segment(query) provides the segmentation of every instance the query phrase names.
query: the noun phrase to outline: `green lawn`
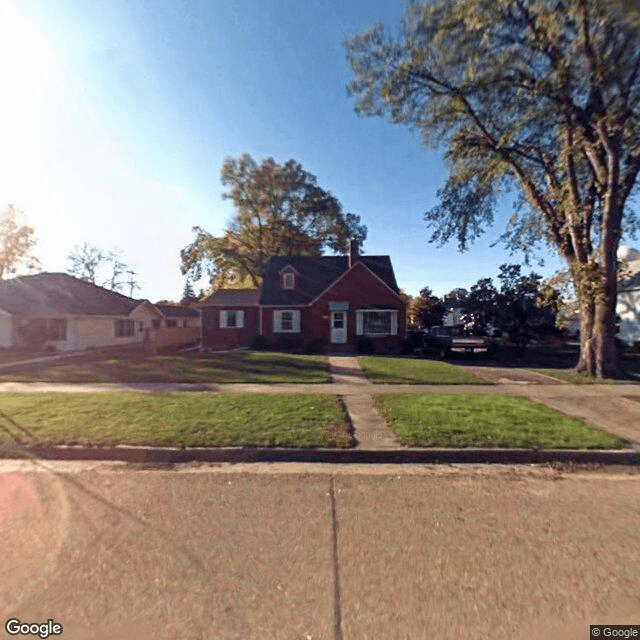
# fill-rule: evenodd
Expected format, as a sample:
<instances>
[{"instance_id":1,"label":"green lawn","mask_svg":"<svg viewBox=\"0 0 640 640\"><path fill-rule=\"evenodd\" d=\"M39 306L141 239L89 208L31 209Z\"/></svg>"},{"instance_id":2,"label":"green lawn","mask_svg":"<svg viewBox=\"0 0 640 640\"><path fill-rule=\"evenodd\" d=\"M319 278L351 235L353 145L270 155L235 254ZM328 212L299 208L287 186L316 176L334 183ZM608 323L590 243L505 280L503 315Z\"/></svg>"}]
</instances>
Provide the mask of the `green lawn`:
<instances>
[{"instance_id":1,"label":"green lawn","mask_svg":"<svg viewBox=\"0 0 640 640\"><path fill-rule=\"evenodd\" d=\"M538 372L574 384L632 384L635 382L640 382L640 376L636 373L627 371L628 379L622 380L618 380L606 379L602 380L588 377L578 373L573 369L561 369L539 368L535 368L531 371Z\"/></svg>"},{"instance_id":2,"label":"green lawn","mask_svg":"<svg viewBox=\"0 0 640 640\"><path fill-rule=\"evenodd\" d=\"M326 359L322 356L296 355L266 352L234 351L222 353L196 353L154 356L141 354L127 354L116 357L100 358L99 354L83 356L81 360L63 360L27 367L17 372L0 372L0 381L97 382L142 382L155 383L159 382L212 383L284 383L288 382L317 383L328 382L330 378Z\"/></svg>"},{"instance_id":3,"label":"green lawn","mask_svg":"<svg viewBox=\"0 0 640 640\"><path fill-rule=\"evenodd\" d=\"M361 366L369 379L375 383L412 384L492 384L485 380L451 364L424 359L414 358L380 357L358 357Z\"/></svg>"},{"instance_id":4,"label":"green lawn","mask_svg":"<svg viewBox=\"0 0 640 640\"><path fill-rule=\"evenodd\" d=\"M579 345L575 343L554 346L548 345L529 345L523 353L514 346L502 341L492 359L496 366L526 368L541 373L575 384L640 382L640 355L627 350L621 354L621 365L628 378L624 380L607 380L603 381L590 378L575 373L573 369L577 364L579 359Z\"/></svg>"},{"instance_id":5,"label":"green lawn","mask_svg":"<svg viewBox=\"0 0 640 640\"><path fill-rule=\"evenodd\" d=\"M544 406L522 398L488 395L454 394L402 394L375 396L374 401L401 443L416 447L498 447L539 448L613 449L626 447L625 441Z\"/></svg>"},{"instance_id":6,"label":"green lawn","mask_svg":"<svg viewBox=\"0 0 640 640\"><path fill-rule=\"evenodd\" d=\"M250 394L197 394L77 393L40 393L36 394L2 394L0 409L0 442L16 442L27 445L59 444L74 445L143 445L189 447L247 446L284 447L350 447L352 440L345 411L339 399L332 396Z\"/></svg>"}]
</instances>

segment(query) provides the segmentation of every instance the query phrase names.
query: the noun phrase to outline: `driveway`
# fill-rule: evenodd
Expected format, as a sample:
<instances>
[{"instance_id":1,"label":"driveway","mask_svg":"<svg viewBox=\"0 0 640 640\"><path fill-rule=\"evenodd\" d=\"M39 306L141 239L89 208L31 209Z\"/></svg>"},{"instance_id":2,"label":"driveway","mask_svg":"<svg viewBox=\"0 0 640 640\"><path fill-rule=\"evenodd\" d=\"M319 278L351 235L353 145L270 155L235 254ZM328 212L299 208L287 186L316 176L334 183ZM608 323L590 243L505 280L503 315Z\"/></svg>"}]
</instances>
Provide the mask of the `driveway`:
<instances>
[{"instance_id":1,"label":"driveway","mask_svg":"<svg viewBox=\"0 0 640 640\"><path fill-rule=\"evenodd\" d=\"M637 546L640 523L640 475L627 472L566 472L556 469L415 466L255 465L183 466L179 470L100 463L38 463L7 461L0 463L0 618L36 622L52 619L64 626L63 638L82 640L263 640L396 640L432 638L439 640L584 640L590 623L637 623L640 606L640 557Z\"/></svg>"}]
</instances>

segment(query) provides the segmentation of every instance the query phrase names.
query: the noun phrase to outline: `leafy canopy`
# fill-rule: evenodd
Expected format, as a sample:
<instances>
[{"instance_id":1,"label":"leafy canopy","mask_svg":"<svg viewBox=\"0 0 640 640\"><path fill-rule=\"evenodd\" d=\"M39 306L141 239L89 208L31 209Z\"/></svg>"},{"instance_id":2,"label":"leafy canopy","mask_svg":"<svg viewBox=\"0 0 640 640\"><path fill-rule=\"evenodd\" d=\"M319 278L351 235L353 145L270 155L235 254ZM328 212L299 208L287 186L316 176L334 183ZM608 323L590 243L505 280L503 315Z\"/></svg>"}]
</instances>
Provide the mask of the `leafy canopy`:
<instances>
[{"instance_id":1,"label":"leafy canopy","mask_svg":"<svg viewBox=\"0 0 640 640\"><path fill-rule=\"evenodd\" d=\"M389 113L392 122L406 124L418 131L425 145L445 148L450 176L440 195L440 204L426 214L435 241L444 242L455 238L462 250L493 221L493 206L505 187L515 183L521 191L504 238L512 248L528 251L540 238L553 244L567 260L585 263L594 257L605 234L619 235L638 223L632 211L627 209L624 230L621 217L640 168L640 14L634 0L435 0L409 4L398 33L389 35L380 23L347 41L346 48L354 78L349 87L360 113L370 115Z\"/></svg>"},{"instance_id":2,"label":"leafy canopy","mask_svg":"<svg viewBox=\"0 0 640 640\"><path fill-rule=\"evenodd\" d=\"M195 227L196 239L181 252L182 272L197 280L206 272L220 286L229 283L259 286L268 259L275 255L321 255L326 249L340 254L346 252L352 239L361 247L368 231L357 215L343 212L340 202L330 193L317 185L317 179L293 159L279 165L271 158L266 158L258 165L248 153L239 157L226 159L221 168L221 183L229 188L222 197L232 201L237 212L220 237L215 237L200 227Z\"/></svg>"},{"instance_id":3,"label":"leafy canopy","mask_svg":"<svg viewBox=\"0 0 640 640\"><path fill-rule=\"evenodd\" d=\"M30 270L37 270L40 266L39 260L30 253L35 244L34 228L22 223L23 212L16 208L13 204L8 204L0 213L0 281L8 275L16 273L21 264Z\"/></svg>"}]
</instances>

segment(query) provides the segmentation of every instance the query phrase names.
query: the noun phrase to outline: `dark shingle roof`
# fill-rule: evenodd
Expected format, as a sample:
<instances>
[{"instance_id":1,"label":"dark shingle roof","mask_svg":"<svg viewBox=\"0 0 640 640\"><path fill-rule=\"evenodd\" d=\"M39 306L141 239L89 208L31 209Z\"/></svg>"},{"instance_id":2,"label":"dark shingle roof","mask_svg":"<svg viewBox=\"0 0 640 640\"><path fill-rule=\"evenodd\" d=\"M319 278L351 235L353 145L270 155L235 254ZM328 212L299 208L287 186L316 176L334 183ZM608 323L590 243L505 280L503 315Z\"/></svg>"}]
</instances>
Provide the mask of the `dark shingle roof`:
<instances>
[{"instance_id":1,"label":"dark shingle roof","mask_svg":"<svg viewBox=\"0 0 640 640\"><path fill-rule=\"evenodd\" d=\"M308 304L338 279L348 268L348 256L321 256L317 257L301 256L296 257L276 256L270 259L265 271L260 304L267 305L301 305ZM358 259L395 292L399 291L389 256L359 256ZM282 290L279 272L286 266L292 266L298 273L296 285L296 290Z\"/></svg>"},{"instance_id":2,"label":"dark shingle roof","mask_svg":"<svg viewBox=\"0 0 640 640\"><path fill-rule=\"evenodd\" d=\"M237 307L244 306L258 306L260 298L260 289L222 289L213 294L202 301L201 306Z\"/></svg>"},{"instance_id":3,"label":"dark shingle roof","mask_svg":"<svg viewBox=\"0 0 640 640\"><path fill-rule=\"evenodd\" d=\"M142 302L103 288L64 273L40 273L34 275L22 276L0 282L0 309L14 315L62 316L71 315L127 315Z\"/></svg>"},{"instance_id":4,"label":"dark shingle roof","mask_svg":"<svg viewBox=\"0 0 640 640\"><path fill-rule=\"evenodd\" d=\"M199 311L195 309L183 306L176 305L155 304L153 306L161 312L163 316L172 318L177 317L199 317Z\"/></svg>"}]
</instances>

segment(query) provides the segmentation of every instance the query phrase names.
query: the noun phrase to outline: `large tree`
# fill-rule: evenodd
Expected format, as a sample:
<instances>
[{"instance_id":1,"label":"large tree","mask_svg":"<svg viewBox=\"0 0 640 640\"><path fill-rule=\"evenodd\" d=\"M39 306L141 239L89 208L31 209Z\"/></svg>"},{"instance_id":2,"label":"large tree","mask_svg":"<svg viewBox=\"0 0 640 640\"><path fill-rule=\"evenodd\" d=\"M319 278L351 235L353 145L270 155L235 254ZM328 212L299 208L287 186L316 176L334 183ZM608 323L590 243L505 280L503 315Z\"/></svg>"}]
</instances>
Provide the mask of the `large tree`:
<instances>
[{"instance_id":1,"label":"large tree","mask_svg":"<svg viewBox=\"0 0 640 640\"><path fill-rule=\"evenodd\" d=\"M37 270L40 266L39 260L31 254L31 250L35 246L34 229L23 222L23 211L16 208L13 204L8 204L0 213L0 281L8 275L16 273L21 264L30 270Z\"/></svg>"},{"instance_id":2,"label":"large tree","mask_svg":"<svg viewBox=\"0 0 640 640\"><path fill-rule=\"evenodd\" d=\"M551 243L567 262L580 303L581 347L578 371L599 377L620 376L615 339L615 315L617 288L616 251L622 234L638 224L629 206L640 167L640 16L636 0L433 0L409 5L397 34L388 34L380 24L347 41L347 51L354 77L348 89L357 99L357 111L367 115L389 113L392 121L414 127L427 145L444 146L449 169L449 180L440 192L440 204L425 215L434 232L431 240L445 241L456 237L462 249L492 221L494 204L509 185L515 184L521 194L504 238L514 248L528 248L539 238Z\"/></svg>"},{"instance_id":3,"label":"large tree","mask_svg":"<svg viewBox=\"0 0 640 640\"><path fill-rule=\"evenodd\" d=\"M337 253L346 253L353 238L360 247L365 240L367 231L357 215L343 212L341 204L332 194L318 186L316 177L306 171L294 159L279 165L271 158L266 158L258 165L248 153L239 157L226 159L221 168L221 183L229 188L222 197L232 201L237 212L220 237L216 237L199 227L193 228L196 236L193 242L181 251L182 272L198 281L205 271L216 285L248 283L253 286L260 286L264 269L269 258L274 255L320 255L327 249Z\"/></svg>"}]
</instances>

